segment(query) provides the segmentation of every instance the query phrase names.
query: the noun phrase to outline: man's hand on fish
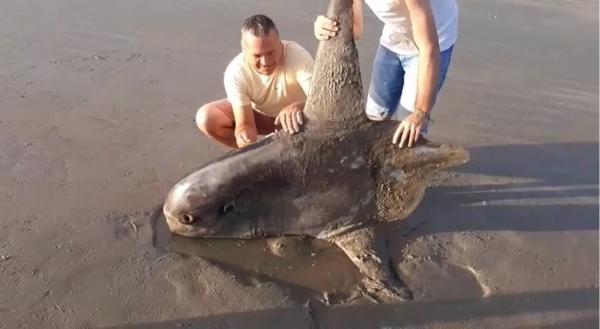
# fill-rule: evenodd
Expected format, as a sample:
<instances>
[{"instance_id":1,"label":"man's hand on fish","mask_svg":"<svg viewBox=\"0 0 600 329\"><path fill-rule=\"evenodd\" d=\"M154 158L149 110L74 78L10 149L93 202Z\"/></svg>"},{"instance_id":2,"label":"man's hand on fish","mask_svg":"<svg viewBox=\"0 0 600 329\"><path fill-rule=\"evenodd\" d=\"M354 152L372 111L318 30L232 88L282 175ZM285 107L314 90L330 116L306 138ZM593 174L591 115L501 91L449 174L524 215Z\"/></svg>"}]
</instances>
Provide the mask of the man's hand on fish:
<instances>
[{"instance_id":1,"label":"man's hand on fish","mask_svg":"<svg viewBox=\"0 0 600 329\"><path fill-rule=\"evenodd\" d=\"M409 147L411 147L417 142L421 135L422 128L428 119L424 116L417 113L412 113L408 116L401 122L396 130L392 140L393 144L398 144L399 141L399 147L402 148L406 145Z\"/></svg>"},{"instance_id":2,"label":"man's hand on fish","mask_svg":"<svg viewBox=\"0 0 600 329\"><path fill-rule=\"evenodd\" d=\"M314 23L314 34L317 40L328 40L332 37L336 35L339 28L337 22L326 17L320 14L316 19Z\"/></svg>"},{"instance_id":3,"label":"man's hand on fish","mask_svg":"<svg viewBox=\"0 0 600 329\"><path fill-rule=\"evenodd\" d=\"M304 103L295 103L290 105L281 111L276 118L274 122L276 126L281 126L283 130L290 134L294 134L300 132L300 127L303 123L303 113Z\"/></svg>"},{"instance_id":4,"label":"man's hand on fish","mask_svg":"<svg viewBox=\"0 0 600 329\"><path fill-rule=\"evenodd\" d=\"M253 143L257 140L257 130L255 126L250 124L244 123L236 124L235 131L236 144L241 148Z\"/></svg>"}]
</instances>

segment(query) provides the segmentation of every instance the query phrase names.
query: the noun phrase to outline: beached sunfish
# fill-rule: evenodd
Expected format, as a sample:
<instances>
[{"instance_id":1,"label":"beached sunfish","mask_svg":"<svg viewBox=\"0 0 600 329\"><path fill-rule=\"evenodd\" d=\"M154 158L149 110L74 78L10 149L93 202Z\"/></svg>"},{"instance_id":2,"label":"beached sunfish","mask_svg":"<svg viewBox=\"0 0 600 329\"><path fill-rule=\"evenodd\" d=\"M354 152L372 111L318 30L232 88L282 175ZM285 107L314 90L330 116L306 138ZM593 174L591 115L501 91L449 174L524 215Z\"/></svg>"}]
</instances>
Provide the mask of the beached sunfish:
<instances>
[{"instance_id":1,"label":"beached sunfish","mask_svg":"<svg viewBox=\"0 0 600 329\"><path fill-rule=\"evenodd\" d=\"M358 56L352 35L352 0L331 0L327 16L337 19L340 29L337 37L321 42L317 51L311 93L307 100L304 111L306 119L302 132L294 135L279 132L251 146L229 154L195 172L175 185L166 198L163 209L170 230L177 234L192 237L256 238L289 235L302 235L325 239L339 245L364 275L362 282L365 294L383 302L412 299L411 294L393 270L385 239L377 235L375 228L380 223L403 220L414 210L423 198L428 179L435 171L465 163L468 159L468 151L458 147L436 144L423 139L414 147L401 149L390 141L397 126L397 122L371 122L365 116Z\"/></svg>"}]
</instances>

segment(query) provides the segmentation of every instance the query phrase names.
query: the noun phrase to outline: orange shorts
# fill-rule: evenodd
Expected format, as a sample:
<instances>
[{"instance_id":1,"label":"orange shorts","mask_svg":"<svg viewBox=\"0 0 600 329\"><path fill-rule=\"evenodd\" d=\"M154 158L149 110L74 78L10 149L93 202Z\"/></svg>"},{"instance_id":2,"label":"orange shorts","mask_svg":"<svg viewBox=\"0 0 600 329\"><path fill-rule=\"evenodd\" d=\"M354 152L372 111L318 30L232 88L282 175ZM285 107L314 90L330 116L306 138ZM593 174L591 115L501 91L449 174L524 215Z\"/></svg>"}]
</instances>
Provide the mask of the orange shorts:
<instances>
[{"instance_id":1,"label":"orange shorts","mask_svg":"<svg viewBox=\"0 0 600 329\"><path fill-rule=\"evenodd\" d=\"M265 115L255 110L253 111L255 124L259 135L267 135L271 133L275 132L276 127L274 122L276 118ZM235 121L232 107L230 102L225 99L223 102L227 104L227 106L218 106L218 110L230 119L231 119L231 128L235 127Z\"/></svg>"}]
</instances>

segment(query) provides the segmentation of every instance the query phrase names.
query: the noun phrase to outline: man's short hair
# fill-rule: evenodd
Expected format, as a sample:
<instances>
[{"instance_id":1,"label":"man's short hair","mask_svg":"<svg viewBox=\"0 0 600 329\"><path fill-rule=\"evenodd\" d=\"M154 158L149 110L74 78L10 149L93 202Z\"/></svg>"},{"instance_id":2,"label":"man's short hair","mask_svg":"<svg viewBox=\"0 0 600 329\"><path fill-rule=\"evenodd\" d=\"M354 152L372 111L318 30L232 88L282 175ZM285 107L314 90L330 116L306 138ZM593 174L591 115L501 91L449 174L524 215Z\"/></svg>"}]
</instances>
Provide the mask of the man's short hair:
<instances>
[{"instance_id":1,"label":"man's short hair","mask_svg":"<svg viewBox=\"0 0 600 329\"><path fill-rule=\"evenodd\" d=\"M257 14L247 18L242 25L242 32L250 32L254 36L259 37L263 37L268 35L272 29L278 35L278 30L274 23L270 18L266 16L261 14Z\"/></svg>"}]
</instances>

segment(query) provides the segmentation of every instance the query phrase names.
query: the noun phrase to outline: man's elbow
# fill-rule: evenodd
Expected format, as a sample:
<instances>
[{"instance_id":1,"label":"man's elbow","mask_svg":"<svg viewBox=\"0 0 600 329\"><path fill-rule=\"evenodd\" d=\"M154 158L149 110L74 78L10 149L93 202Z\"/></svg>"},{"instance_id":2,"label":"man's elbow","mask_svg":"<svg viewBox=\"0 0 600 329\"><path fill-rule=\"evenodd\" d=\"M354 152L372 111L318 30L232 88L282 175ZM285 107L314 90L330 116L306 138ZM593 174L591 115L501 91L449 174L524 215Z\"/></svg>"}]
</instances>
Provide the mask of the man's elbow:
<instances>
[{"instance_id":1,"label":"man's elbow","mask_svg":"<svg viewBox=\"0 0 600 329\"><path fill-rule=\"evenodd\" d=\"M433 42L426 42L419 45L418 46L420 56L425 57L435 60L435 59L439 59L440 53L439 42L435 42L431 41Z\"/></svg>"}]
</instances>

